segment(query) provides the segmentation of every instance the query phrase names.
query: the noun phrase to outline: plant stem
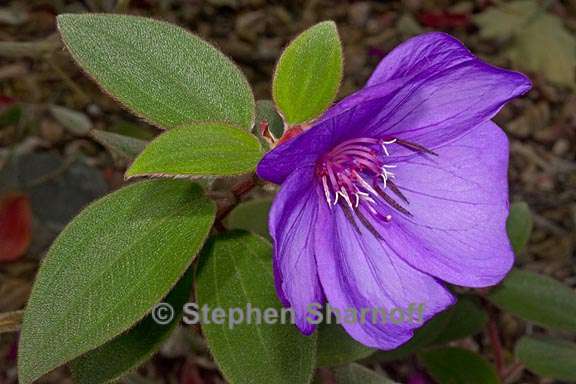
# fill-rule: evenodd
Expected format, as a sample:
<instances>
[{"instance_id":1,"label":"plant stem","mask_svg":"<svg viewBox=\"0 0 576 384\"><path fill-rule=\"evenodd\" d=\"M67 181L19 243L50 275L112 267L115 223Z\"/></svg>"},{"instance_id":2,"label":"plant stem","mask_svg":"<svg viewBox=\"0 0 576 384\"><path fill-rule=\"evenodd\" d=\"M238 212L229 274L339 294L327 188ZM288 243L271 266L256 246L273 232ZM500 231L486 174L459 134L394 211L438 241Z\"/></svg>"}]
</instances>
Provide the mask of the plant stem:
<instances>
[{"instance_id":1,"label":"plant stem","mask_svg":"<svg viewBox=\"0 0 576 384\"><path fill-rule=\"evenodd\" d=\"M501 381L503 377L503 361L502 346L497 326L495 309L485 300L484 306L488 314L489 319L488 321L487 328L488 334L492 348L497 372Z\"/></svg>"},{"instance_id":2,"label":"plant stem","mask_svg":"<svg viewBox=\"0 0 576 384\"><path fill-rule=\"evenodd\" d=\"M4 333L15 332L19 330L21 325L24 310L20 310L16 311L5 313L0 314L0 334Z\"/></svg>"},{"instance_id":3,"label":"plant stem","mask_svg":"<svg viewBox=\"0 0 576 384\"><path fill-rule=\"evenodd\" d=\"M242 181L237 184L233 187L231 191L232 199L224 205L220 207L216 216L215 225L216 229L221 232L225 231L225 227L222 222L226 217L241 201L242 197L252 190L258 183L257 175L252 174L250 179Z\"/></svg>"}]
</instances>

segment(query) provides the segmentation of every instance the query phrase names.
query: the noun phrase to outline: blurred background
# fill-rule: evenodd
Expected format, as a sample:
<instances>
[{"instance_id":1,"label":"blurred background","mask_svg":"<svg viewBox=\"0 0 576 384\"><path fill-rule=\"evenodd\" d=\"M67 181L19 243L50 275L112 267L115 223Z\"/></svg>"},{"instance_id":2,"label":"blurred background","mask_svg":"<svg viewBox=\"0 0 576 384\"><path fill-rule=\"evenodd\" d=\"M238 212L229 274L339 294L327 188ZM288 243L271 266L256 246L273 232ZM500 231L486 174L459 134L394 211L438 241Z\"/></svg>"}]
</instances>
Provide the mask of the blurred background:
<instances>
[{"instance_id":1,"label":"blurred background","mask_svg":"<svg viewBox=\"0 0 576 384\"><path fill-rule=\"evenodd\" d=\"M339 1L188 0L172 1L132 0L0 1L0 314L24 308L40 260L56 235L87 203L122 185L126 161L94 140L89 133L93 128L149 140L157 134L156 129L135 118L97 88L72 61L60 43L55 26L55 15L68 12L115 12L147 16L175 23L210 41L238 63L252 85L257 99L270 99L270 83L274 65L284 46L300 31L323 19L336 20L345 52L345 75L339 96L345 96L362 86L379 60L397 44L414 35L427 31L446 31L463 41L475 54L496 65L527 72L535 86L525 98L512 101L495 119L511 139L510 187L511 201L525 201L532 212L533 233L518 262L526 269L547 274L575 288L576 166L576 0L517 1L513 2L481 0ZM223 381L194 328L180 329L153 359L125 382L180 383L219 383ZM16 383L16 333L0 333L0 384ZM505 349L509 349L519 335L526 333L526 324L509 315L500 315L497 322ZM374 365L402 383L414 379L414 361ZM484 334L457 342L490 358ZM509 383L548 383L521 369L507 377ZM40 381L46 383L70 383L66 370L60 369Z\"/></svg>"}]
</instances>

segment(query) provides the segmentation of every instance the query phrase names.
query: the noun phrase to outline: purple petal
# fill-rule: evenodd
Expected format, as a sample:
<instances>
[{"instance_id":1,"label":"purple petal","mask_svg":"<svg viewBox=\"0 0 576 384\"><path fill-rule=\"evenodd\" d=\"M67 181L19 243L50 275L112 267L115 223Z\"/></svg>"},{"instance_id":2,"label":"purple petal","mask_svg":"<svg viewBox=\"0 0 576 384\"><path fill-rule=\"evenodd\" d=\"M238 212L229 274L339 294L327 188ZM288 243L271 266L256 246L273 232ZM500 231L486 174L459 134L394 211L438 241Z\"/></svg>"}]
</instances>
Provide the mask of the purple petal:
<instances>
[{"instance_id":1,"label":"purple petal","mask_svg":"<svg viewBox=\"0 0 576 384\"><path fill-rule=\"evenodd\" d=\"M365 88L348 97L327 111L322 120L339 119L341 115L357 108L356 115L371 116L370 123L359 126L341 128L353 130L356 136L379 137L397 137L432 148L439 146L456 139L474 127L492 118L506 102L527 92L531 86L530 80L520 73L501 69L485 63L474 56L457 40L444 33L429 33L410 39L391 52L379 65Z\"/></svg>"},{"instance_id":2,"label":"purple petal","mask_svg":"<svg viewBox=\"0 0 576 384\"><path fill-rule=\"evenodd\" d=\"M306 320L308 305L312 303L323 303L323 296L317 274L314 247L314 230L318 212L319 200L313 185L312 173L314 169L300 169L289 176L283 184L275 199L270 213L269 222L270 232L274 242L274 266L275 280L277 292L284 306L294 308L297 327L305 334L311 334L316 328Z\"/></svg>"},{"instance_id":3,"label":"purple petal","mask_svg":"<svg viewBox=\"0 0 576 384\"><path fill-rule=\"evenodd\" d=\"M334 139L333 124L330 122L326 122L307 131L284 143L279 145L267 153L259 163L257 167L257 174L261 178L280 185L295 169L302 167L306 168L313 166L320 155L333 145Z\"/></svg>"},{"instance_id":4,"label":"purple petal","mask_svg":"<svg viewBox=\"0 0 576 384\"><path fill-rule=\"evenodd\" d=\"M372 74L366 85L367 86L372 86L400 78L411 78L431 69L436 71L443 70L474 58L473 54L460 42L453 37L445 33L439 32L432 32L419 35L408 40L398 46L384 57L380 62Z\"/></svg>"},{"instance_id":5,"label":"purple petal","mask_svg":"<svg viewBox=\"0 0 576 384\"><path fill-rule=\"evenodd\" d=\"M528 91L531 85L529 80L522 74L497 68L487 64L474 57L461 43L447 35L431 33L416 37L401 45L382 61L367 87L349 96L328 110L311 129L274 149L263 158L257 170L260 177L279 184L295 169L301 166L310 166L330 147L353 137L401 138L433 149L455 140L476 126L492 118L506 102ZM405 150L396 154L401 157L409 152Z\"/></svg>"},{"instance_id":6,"label":"purple petal","mask_svg":"<svg viewBox=\"0 0 576 384\"><path fill-rule=\"evenodd\" d=\"M362 132L363 127L369 126L374 116L373 108L368 103L376 104L376 115L405 82L392 82L392 83L374 87L371 92L357 93L355 97L345 99L336 106L331 108L324 117L317 121L313 127L292 139L276 147L266 154L258 165L257 172L260 178L279 184L283 182L296 168L313 166L319 157L341 141L357 136ZM333 110L335 115L331 116Z\"/></svg>"},{"instance_id":7,"label":"purple petal","mask_svg":"<svg viewBox=\"0 0 576 384\"><path fill-rule=\"evenodd\" d=\"M503 131L491 121L477 127L457 141L436 150L438 156L415 156L411 159L398 165L394 170L396 182L410 203L406 207L413 215L412 219L400 214L394 214L391 225L387 225L386 240L391 247L399 251L404 259L416 268L453 284L472 287L482 287L496 284L505 276L513 264L514 256L506 233L506 220L509 213L507 172L508 166L508 140Z\"/></svg>"},{"instance_id":8,"label":"purple petal","mask_svg":"<svg viewBox=\"0 0 576 384\"><path fill-rule=\"evenodd\" d=\"M365 345L381 349L392 349L406 342L412 337L414 329L422 325L414 310L412 316L407 315L411 308L417 308L419 304L424 304L422 316L425 321L454 303L452 295L443 285L434 278L412 267L381 240L376 239L363 225L358 225L357 230L348 220L339 205L331 210L325 204L320 207L320 217L316 229L316 257L320 279L327 300L331 306L342 310L354 308L360 313L362 308L371 309L385 308L389 313L395 310L403 311L404 320L396 324L390 322L372 321L371 314L366 318L370 321L341 324L351 336Z\"/></svg>"},{"instance_id":9,"label":"purple petal","mask_svg":"<svg viewBox=\"0 0 576 384\"><path fill-rule=\"evenodd\" d=\"M528 91L531 85L525 75L496 68L475 59L471 59L440 71L429 70L411 79L374 119L371 126L365 132L377 137L396 137L433 148L454 140L463 135L476 126L490 119L510 100Z\"/></svg>"}]
</instances>

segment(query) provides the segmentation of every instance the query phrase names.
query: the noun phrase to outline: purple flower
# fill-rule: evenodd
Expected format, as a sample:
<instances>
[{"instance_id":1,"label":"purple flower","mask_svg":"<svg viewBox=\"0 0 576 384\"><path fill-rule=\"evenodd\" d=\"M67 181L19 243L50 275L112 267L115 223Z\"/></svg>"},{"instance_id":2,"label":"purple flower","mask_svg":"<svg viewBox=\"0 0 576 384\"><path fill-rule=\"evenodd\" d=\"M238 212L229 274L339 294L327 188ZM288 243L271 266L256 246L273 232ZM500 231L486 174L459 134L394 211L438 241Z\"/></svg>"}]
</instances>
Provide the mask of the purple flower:
<instances>
[{"instance_id":1,"label":"purple flower","mask_svg":"<svg viewBox=\"0 0 576 384\"><path fill-rule=\"evenodd\" d=\"M310 303L328 302L334 308L406 308L412 303L425 304L424 321L453 304L454 300L445 283L471 287L483 287L497 284L511 268L514 256L504 227L508 212L508 141L503 131L490 120L506 102L528 91L532 85L524 75L494 67L479 60L457 40L443 33L429 33L412 38L395 49L381 61L365 87L332 107L306 132L272 149L258 165L258 174L262 178L282 185L272 207L269 224L274 243L274 266L277 291L283 305L294 308L297 326L305 335L314 332L308 311ZM410 339L419 324L407 321L396 324L380 321L358 321L343 324L348 333L363 344L382 349L394 348Z\"/></svg>"}]
</instances>

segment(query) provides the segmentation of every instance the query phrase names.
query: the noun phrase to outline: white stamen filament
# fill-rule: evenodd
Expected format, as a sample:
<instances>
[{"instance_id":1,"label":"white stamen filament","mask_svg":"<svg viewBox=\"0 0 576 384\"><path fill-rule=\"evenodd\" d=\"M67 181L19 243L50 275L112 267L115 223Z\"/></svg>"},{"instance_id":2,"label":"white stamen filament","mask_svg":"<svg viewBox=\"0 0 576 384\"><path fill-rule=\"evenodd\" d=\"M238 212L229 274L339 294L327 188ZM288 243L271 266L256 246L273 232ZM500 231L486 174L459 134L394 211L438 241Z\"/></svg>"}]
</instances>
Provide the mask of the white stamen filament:
<instances>
[{"instance_id":1,"label":"white stamen filament","mask_svg":"<svg viewBox=\"0 0 576 384\"><path fill-rule=\"evenodd\" d=\"M323 187L325 195L329 208L331 208L331 195L330 190L328 185L328 181L325 175L321 177L323 178L322 179Z\"/></svg>"}]
</instances>

